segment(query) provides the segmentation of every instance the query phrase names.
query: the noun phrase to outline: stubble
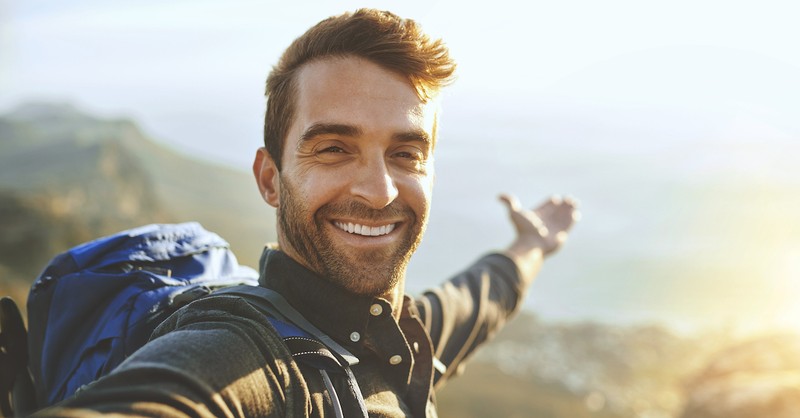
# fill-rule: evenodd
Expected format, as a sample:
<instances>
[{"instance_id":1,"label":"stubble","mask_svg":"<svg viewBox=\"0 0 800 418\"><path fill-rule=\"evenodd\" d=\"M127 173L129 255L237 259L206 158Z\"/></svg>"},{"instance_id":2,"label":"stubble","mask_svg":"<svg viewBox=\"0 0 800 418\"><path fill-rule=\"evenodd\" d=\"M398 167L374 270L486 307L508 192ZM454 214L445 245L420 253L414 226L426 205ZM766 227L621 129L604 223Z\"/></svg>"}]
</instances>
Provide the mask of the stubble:
<instances>
[{"instance_id":1,"label":"stubble","mask_svg":"<svg viewBox=\"0 0 800 418\"><path fill-rule=\"evenodd\" d=\"M353 200L326 204L318 209L312 217L301 196L298 196L291 184L281 178L280 195L280 203L277 214L284 238L302 260L297 260L336 285L356 294L376 297L385 294L398 285L405 274L410 257L419 245L425 228L426 220L426 213L418 217L409 207L395 201L385 208L378 210L373 209L360 202ZM387 248L357 251L336 240L327 228L326 221L338 217L378 222L390 219L404 219L405 228L398 244Z\"/></svg>"}]
</instances>

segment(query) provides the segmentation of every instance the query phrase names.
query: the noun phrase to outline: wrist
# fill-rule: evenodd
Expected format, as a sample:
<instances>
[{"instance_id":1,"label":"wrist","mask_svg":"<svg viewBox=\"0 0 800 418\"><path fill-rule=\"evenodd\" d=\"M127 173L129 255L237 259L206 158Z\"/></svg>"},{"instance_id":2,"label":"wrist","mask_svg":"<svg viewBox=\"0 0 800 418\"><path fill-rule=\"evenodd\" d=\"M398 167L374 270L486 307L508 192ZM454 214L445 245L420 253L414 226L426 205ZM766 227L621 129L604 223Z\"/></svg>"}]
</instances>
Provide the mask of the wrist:
<instances>
[{"instance_id":1,"label":"wrist","mask_svg":"<svg viewBox=\"0 0 800 418\"><path fill-rule=\"evenodd\" d=\"M544 256L544 252L540 245L531 245L531 243L520 240L515 240L503 253L515 263L523 279L528 280L532 280L540 269Z\"/></svg>"}]
</instances>

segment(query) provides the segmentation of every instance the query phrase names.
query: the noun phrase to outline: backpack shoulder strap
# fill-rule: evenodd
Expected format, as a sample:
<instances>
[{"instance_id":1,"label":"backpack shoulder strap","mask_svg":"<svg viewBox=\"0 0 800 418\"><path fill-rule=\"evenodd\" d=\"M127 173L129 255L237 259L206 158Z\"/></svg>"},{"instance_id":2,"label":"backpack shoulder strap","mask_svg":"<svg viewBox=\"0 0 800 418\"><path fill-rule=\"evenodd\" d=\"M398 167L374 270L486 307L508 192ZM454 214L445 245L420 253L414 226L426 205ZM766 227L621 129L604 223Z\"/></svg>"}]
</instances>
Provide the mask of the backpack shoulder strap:
<instances>
[{"instance_id":1,"label":"backpack shoulder strap","mask_svg":"<svg viewBox=\"0 0 800 418\"><path fill-rule=\"evenodd\" d=\"M350 409L348 416L356 414L365 418L368 416L364 399L355 377L350 367L358 363L358 358L308 321L295 309L277 291L259 286L248 286L244 285L221 289L213 294L222 294L242 297L264 314L283 339L295 359L319 370L327 390L337 417L344 417L343 411L352 403L342 404L339 393L344 389L355 402L355 409ZM330 375L342 375L347 385L337 391ZM329 360L333 360L334 368Z\"/></svg>"},{"instance_id":2,"label":"backpack shoulder strap","mask_svg":"<svg viewBox=\"0 0 800 418\"><path fill-rule=\"evenodd\" d=\"M10 297L3 297L0 301L0 415L8 417L20 415L28 415L36 409L35 397L32 379L28 369L27 334L20 312L15 302Z\"/></svg>"},{"instance_id":3,"label":"backpack shoulder strap","mask_svg":"<svg viewBox=\"0 0 800 418\"><path fill-rule=\"evenodd\" d=\"M304 331L293 324L268 316L270 322L280 335L296 362L308 365L320 373L335 414L337 418L356 416L367 417L366 405L355 377L348 365L343 365L330 349L312 335ZM342 394L347 394L349 402L343 402Z\"/></svg>"},{"instance_id":4,"label":"backpack shoulder strap","mask_svg":"<svg viewBox=\"0 0 800 418\"><path fill-rule=\"evenodd\" d=\"M342 366L350 366L358 364L358 358L308 321L295 309L276 291L260 286L249 286L245 285L226 288L216 292L213 294L227 294L244 297L250 303L269 317L281 320L282 322L291 324L314 337L334 352L342 363Z\"/></svg>"}]
</instances>

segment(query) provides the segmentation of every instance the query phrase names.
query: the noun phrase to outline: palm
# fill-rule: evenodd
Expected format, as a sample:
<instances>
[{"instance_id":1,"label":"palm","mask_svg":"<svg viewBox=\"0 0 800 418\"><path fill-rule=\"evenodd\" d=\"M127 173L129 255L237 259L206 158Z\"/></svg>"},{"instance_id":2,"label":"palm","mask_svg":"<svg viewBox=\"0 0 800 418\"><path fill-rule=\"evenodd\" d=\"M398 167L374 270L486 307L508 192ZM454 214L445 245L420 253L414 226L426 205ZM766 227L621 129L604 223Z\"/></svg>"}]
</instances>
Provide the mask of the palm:
<instances>
[{"instance_id":1,"label":"palm","mask_svg":"<svg viewBox=\"0 0 800 418\"><path fill-rule=\"evenodd\" d=\"M577 204L573 199L567 198L552 197L533 209L522 208L517 198L512 195L501 195L500 198L507 206L510 218L517 232L517 241L523 244L540 248L544 256L558 249L564 242L572 225L578 220L579 214L576 208Z\"/></svg>"}]
</instances>

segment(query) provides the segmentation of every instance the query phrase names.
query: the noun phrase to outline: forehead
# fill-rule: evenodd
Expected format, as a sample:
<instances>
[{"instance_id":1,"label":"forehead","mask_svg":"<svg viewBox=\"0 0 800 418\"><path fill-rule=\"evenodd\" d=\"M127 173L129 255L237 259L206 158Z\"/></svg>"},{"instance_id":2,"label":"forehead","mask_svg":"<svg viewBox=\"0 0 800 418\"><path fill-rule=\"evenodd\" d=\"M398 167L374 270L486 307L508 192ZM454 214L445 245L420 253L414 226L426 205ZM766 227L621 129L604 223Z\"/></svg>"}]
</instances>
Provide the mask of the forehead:
<instances>
[{"instance_id":1,"label":"forehead","mask_svg":"<svg viewBox=\"0 0 800 418\"><path fill-rule=\"evenodd\" d=\"M364 127L387 128L393 125L398 129L410 127L432 131L438 103L434 100L424 102L406 77L398 73L386 69L368 60L355 57L337 57L310 62L301 68L296 79L296 115L295 122L304 125L322 122L356 124Z\"/></svg>"}]
</instances>

